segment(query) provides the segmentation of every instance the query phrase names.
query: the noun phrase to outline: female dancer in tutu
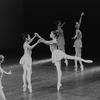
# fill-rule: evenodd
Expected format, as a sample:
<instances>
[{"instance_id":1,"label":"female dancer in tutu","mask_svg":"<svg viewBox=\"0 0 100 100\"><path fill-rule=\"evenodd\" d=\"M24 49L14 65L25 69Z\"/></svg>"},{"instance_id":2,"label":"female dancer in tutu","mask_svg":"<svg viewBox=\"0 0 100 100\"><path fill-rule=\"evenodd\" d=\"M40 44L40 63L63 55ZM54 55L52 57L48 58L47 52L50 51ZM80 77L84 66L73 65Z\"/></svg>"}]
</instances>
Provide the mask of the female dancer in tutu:
<instances>
[{"instance_id":1,"label":"female dancer in tutu","mask_svg":"<svg viewBox=\"0 0 100 100\"><path fill-rule=\"evenodd\" d=\"M30 44L34 39L36 36L36 34L32 39L28 33L28 35L24 35L24 37L25 41L23 45L24 53L24 54L20 60L20 62L19 63L23 65L23 91L26 91L27 85L27 81L28 83L28 87L30 94L32 91L31 79L32 69L32 60L31 56L32 52L31 50L39 43L39 39L34 45L30 46Z\"/></svg>"},{"instance_id":2,"label":"female dancer in tutu","mask_svg":"<svg viewBox=\"0 0 100 100\"><path fill-rule=\"evenodd\" d=\"M82 49L81 51L82 47L82 32L79 30L82 18L82 16L85 14L83 13L82 12L79 22L80 23L76 22L75 29L76 27L76 32L74 33L76 33L74 37L71 39L75 39L74 45L73 46L75 49L75 56L81 57L82 51L81 53ZM79 61L79 62L81 66L80 67L82 72L84 69L84 65L83 67L82 61ZM75 70L76 72L78 68L77 61L77 60L75 60L75 64L74 68L75 66Z\"/></svg>"},{"instance_id":3,"label":"female dancer in tutu","mask_svg":"<svg viewBox=\"0 0 100 100\"><path fill-rule=\"evenodd\" d=\"M79 57L67 55L66 53L61 50L58 50L57 47L57 39L56 41L57 37L57 33L55 32L51 32L50 37L51 38L53 39L49 41L47 41L41 37L38 33L34 33L41 39L41 42L45 43L45 44L50 46L50 50L52 54L52 61L56 67L57 71L58 79L57 88L58 92L61 86L62 86L61 81L62 76L61 65L61 60L63 59L67 59L80 60L87 63L92 63L92 61L90 60L86 60Z\"/></svg>"},{"instance_id":4,"label":"female dancer in tutu","mask_svg":"<svg viewBox=\"0 0 100 100\"><path fill-rule=\"evenodd\" d=\"M2 91L3 87L1 82L3 75L3 73L10 75L11 73L11 71L7 72L2 69L1 66L1 62L2 64L4 60L4 56L2 55L0 55L0 100L6 100L3 90Z\"/></svg>"}]
</instances>

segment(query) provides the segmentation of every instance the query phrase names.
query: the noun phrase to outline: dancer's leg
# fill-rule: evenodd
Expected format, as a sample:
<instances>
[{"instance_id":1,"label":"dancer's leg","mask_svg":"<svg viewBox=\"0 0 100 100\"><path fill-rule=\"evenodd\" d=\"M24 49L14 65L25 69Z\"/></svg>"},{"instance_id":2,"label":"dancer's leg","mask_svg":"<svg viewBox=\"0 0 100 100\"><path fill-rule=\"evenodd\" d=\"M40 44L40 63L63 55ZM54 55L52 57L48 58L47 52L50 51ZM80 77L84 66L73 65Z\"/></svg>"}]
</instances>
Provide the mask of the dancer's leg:
<instances>
[{"instance_id":1,"label":"dancer's leg","mask_svg":"<svg viewBox=\"0 0 100 100\"><path fill-rule=\"evenodd\" d=\"M82 61L79 61L79 62L81 66L80 67L82 72L84 69L84 65L83 67Z\"/></svg>"},{"instance_id":2,"label":"dancer's leg","mask_svg":"<svg viewBox=\"0 0 100 100\"><path fill-rule=\"evenodd\" d=\"M1 87L0 89L0 100L6 100L4 93Z\"/></svg>"},{"instance_id":3,"label":"dancer's leg","mask_svg":"<svg viewBox=\"0 0 100 100\"><path fill-rule=\"evenodd\" d=\"M77 71L78 67L77 63L79 62L76 60L75 61L75 65L74 68L75 66L75 71ZM75 48L75 56L78 56L77 48Z\"/></svg>"},{"instance_id":4,"label":"dancer's leg","mask_svg":"<svg viewBox=\"0 0 100 100\"><path fill-rule=\"evenodd\" d=\"M59 92L61 85L62 87L61 81L62 75L61 66L61 62L59 61L57 62L55 62L56 67L57 71L58 82L57 85L57 89Z\"/></svg>"},{"instance_id":5,"label":"dancer's leg","mask_svg":"<svg viewBox=\"0 0 100 100\"><path fill-rule=\"evenodd\" d=\"M84 67L82 61L79 61L81 70L82 72L84 69ZM82 58L81 57L81 48L79 48L78 53L78 57Z\"/></svg>"},{"instance_id":6,"label":"dancer's leg","mask_svg":"<svg viewBox=\"0 0 100 100\"><path fill-rule=\"evenodd\" d=\"M27 76L28 88L31 94L32 90L32 86L31 81L31 77L32 71L30 67L27 71Z\"/></svg>"},{"instance_id":7,"label":"dancer's leg","mask_svg":"<svg viewBox=\"0 0 100 100\"><path fill-rule=\"evenodd\" d=\"M58 49L59 47L59 51L60 50L64 52L65 52L65 45L59 45ZM66 65L67 68L68 65L68 60L66 58L65 61L64 61Z\"/></svg>"},{"instance_id":8,"label":"dancer's leg","mask_svg":"<svg viewBox=\"0 0 100 100\"><path fill-rule=\"evenodd\" d=\"M26 71L25 67L26 67L24 64L23 69L23 77L22 75L23 79L23 91L26 91L26 85L27 87L26 82L26 73L27 75Z\"/></svg>"},{"instance_id":9,"label":"dancer's leg","mask_svg":"<svg viewBox=\"0 0 100 100\"><path fill-rule=\"evenodd\" d=\"M92 63L94 61L90 60L86 60L76 56L71 56L66 54L64 57L64 59L69 59L74 60L78 60L82 61L86 63Z\"/></svg>"}]
</instances>

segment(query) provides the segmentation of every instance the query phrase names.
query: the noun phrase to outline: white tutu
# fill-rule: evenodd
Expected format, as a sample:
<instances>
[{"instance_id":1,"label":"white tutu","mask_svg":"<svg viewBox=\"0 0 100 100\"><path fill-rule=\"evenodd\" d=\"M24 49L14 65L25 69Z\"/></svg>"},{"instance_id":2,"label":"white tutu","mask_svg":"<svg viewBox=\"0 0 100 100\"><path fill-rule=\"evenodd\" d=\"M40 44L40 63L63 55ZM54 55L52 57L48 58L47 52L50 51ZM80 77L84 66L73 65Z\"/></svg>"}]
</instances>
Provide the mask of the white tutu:
<instances>
[{"instance_id":1,"label":"white tutu","mask_svg":"<svg viewBox=\"0 0 100 100\"><path fill-rule=\"evenodd\" d=\"M28 54L24 54L20 60L20 62L19 63L23 65L30 66L32 66L32 59L30 55Z\"/></svg>"},{"instance_id":2,"label":"white tutu","mask_svg":"<svg viewBox=\"0 0 100 100\"><path fill-rule=\"evenodd\" d=\"M82 48L82 43L81 39L76 39L74 43L73 47Z\"/></svg>"},{"instance_id":3,"label":"white tutu","mask_svg":"<svg viewBox=\"0 0 100 100\"><path fill-rule=\"evenodd\" d=\"M63 59L66 54L62 51L60 50L54 50L52 53L52 62L55 63L57 61L59 61Z\"/></svg>"}]
</instances>

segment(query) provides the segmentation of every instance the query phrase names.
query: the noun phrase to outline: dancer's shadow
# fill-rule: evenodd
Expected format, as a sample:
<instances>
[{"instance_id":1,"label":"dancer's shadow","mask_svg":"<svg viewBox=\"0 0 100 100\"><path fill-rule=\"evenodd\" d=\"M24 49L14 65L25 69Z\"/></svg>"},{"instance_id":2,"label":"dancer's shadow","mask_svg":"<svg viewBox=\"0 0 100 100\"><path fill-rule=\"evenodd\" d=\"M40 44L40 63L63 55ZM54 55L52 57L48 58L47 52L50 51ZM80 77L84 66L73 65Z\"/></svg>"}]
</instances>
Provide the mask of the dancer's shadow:
<instances>
[{"instance_id":1,"label":"dancer's shadow","mask_svg":"<svg viewBox=\"0 0 100 100\"><path fill-rule=\"evenodd\" d=\"M35 100L33 99L32 98L32 94L31 92L28 96L28 100Z\"/></svg>"},{"instance_id":2,"label":"dancer's shadow","mask_svg":"<svg viewBox=\"0 0 100 100\"><path fill-rule=\"evenodd\" d=\"M62 95L60 92L57 92L57 100L63 100Z\"/></svg>"},{"instance_id":3,"label":"dancer's shadow","mask_svg":"<svg viewBox=\"0 0 100 100\"><path fill-rule=\"evenodd\" d=\"M21 100L35 100L33 99L32 98L32 93L23 92L22 96L23 95L22 97L24 98Z\"/></svg>"}]
</instances>

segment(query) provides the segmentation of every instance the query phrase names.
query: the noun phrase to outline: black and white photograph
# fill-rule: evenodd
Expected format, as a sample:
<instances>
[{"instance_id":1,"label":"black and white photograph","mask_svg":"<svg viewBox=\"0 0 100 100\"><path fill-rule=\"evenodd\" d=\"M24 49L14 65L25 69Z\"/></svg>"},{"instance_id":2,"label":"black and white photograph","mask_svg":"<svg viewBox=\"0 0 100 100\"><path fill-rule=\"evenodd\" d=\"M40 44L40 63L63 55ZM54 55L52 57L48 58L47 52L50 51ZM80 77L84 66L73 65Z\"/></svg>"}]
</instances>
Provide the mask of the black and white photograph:
<instances>
[{"instance_id":1,"label":"black and white photograph","mask_svg":"<svg viewBox=\"0 0 100 100\"><path fill-rule=\"evenodd\" d=\"M0 100L100 100L100 45L99 47L100 41L100 1L98 0L0 0Z\"/></svg>"}]
</instances>

